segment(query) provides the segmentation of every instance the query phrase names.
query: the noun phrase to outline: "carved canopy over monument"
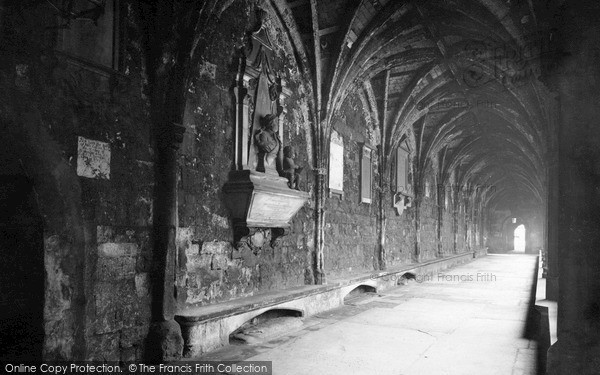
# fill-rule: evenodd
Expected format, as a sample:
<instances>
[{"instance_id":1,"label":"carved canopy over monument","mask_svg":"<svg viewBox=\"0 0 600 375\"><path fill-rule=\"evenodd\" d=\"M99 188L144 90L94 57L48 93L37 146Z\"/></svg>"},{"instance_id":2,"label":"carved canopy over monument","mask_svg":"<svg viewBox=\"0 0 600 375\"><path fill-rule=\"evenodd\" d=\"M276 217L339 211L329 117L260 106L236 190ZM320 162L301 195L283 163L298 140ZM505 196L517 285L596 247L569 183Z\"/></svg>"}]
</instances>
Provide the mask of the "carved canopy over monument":
<instances>
[{"instance_id":1,"label":"carved canopy over monument","mask_svg":"<svg viewBox=\"0 0 600 375\"><path fill-rule=\"evenodd\" d=\"M234 169L230 174L229 181L224 187L228 205L233 216L236 241L240 242L260 228L287 228L292 218L308 199L308 193L297 190L299 174L303 169L295 165L290 147L283 144L285 108L284 101L291 94L280 75L272 69L273 48L264 26L249 35L248 46L241 57L239 71L234 90L236 108ZM286 231L278 230L273 232L273 238L282 235ZM284 149L287 150L284 162Z\"/></svg>"},{"instance_id":2,"label":"carved canopy over monument","mask_svg":"<svg viewBox=\"0 0 600 375\"><path fill-rule=\"evenodd\" d=\"M281 77L272 68L273 49L265 28L261 26L259 30L250 35L248 46L240 62L240 67L234 92L236 99L236 135L235 170L252 170L267 173L273 175L281 175L282 168L283 152L282 141L284 128L281 116L284 112L284 100L290 93Z\"/></svg>"}]
</instances>

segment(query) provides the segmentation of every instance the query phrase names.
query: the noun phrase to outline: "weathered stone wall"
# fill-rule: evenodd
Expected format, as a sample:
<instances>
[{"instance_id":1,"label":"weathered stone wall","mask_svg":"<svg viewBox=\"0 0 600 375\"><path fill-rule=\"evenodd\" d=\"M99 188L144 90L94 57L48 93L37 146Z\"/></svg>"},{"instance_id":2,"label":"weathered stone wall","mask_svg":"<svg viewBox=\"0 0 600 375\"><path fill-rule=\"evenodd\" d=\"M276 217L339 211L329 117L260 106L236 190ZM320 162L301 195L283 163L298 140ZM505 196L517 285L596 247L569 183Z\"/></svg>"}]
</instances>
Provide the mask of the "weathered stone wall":
<instances>
[{"instance_id":1,"label":"weathered stone wall","mask_svg":"<svg viewBox=\"0 0 600 375\"><path fill-rule=\"evenodd\" d=\"M454 253L454 235L455 231L454 226L454 219L451 205L449 205L448 209L444 208L442 214L442 231L441 235L442 251L444 255L450 255Z\"/></svg>"},{"instance_id":2,"label":"weathered stone wall","mask_svg":"<svg viewBox=\"0 0 600 375\"><path fill-rule=\"evenodd\" d=\"M419 243L420 257L421 260L427 260L436 258L438 253L438 236L437 232L438 214L438 208L435 197L427 197L423 196L419 207L420 211L420 239Z\"/></svg>"},{"instance_id":3,"label":"weathered stone wall","mask_svg":"<svg viewBox=\"0 0 600 375\"><path fill-rule=\"evenodd\" d=\"M33 180L44 224L44 243L46 278L44 309L45 340L44 357L48 359L87 359L127 360L140 357L149 320L149 302L147 281L150 253L148 245L151 219L153 180L147 105L143 94L142 54L134 7L124 0L122 33L128 37L122 46L119 71L97 67L93 62L84 62L56 51L57 29L45 28L58 22L51 11L42 6L19 10L18 6L5 8L1 45L6 49L0 62L0 125L7 136L4 140L15 151L9 157L9 163L18 160L23 172ZM111 154L109 179L80 177L76 175L78 136L109 143Z\"/></svg>"},{"instance_id":4,"label":"weathered stone wall","mask_svg":"<svg viewBox=\"0 0 600 375\"><path fill-rule=\"evenodd\" d=\"M509 210L491 210L489 216L489 224L488 226L489 234L486 245L490 248L490 252L505 252L509 250L506 245L506 239L510 228L506 230L507 223L510 223L511 211Z\"/></svg>"},{"instance_id":5,"label":"weathered stone wall","mask_svg":"<svg viewBox=\"0 0 600 375\"><path fill-rule=\"evenodd\" d=\"M334 128L343 139L344 145L344 165L343 198L336 195L326 200L325 207L326 212L325 221L325 240L324 261L327 277L334 278L360 272L371 271L376 263L377 239L377 218L378 196L374 188L372 203L361 203L360 189L361 179L360 164L362 143L367 143L376 147L371 135L366 132L368 128L358 98L353 97L348 99L342 108L341 116L334 121ZM377 160L373 157L373 187L379 177L377 170Z\"/></svg>"},{"instance_id":6,"label":"weathered stone wall","mask_svg":"<svg viewBox=\"0 0 600 375\"><path fill-rule=\"evenodd\" d=\"M255 17L257 9L252 2L234 2L214 25L196 79L189 89L185 120L186 132L179 159L178 196L179 211L177 297L180 309L190 304L203 305L250 295L263 291L302 285L309 274L312 260L310 256L314 240L312 202L306 205L294 218L290 232L278 246L272 247L267 237L260 252L235 249L230 215L226 207L222 189L233 167L235 134L235 116L233 88L240 65L240 48L245 48L248 32L255 31L258 21ZM299 188L304 191L311 191L313 183L312 162L312 149L305 89L301 84L291 48L282 37L283 31L267 17L265 27L275 51L270 68L283 79L292 94L283 104L285 111L282 117L284 132L281 136L283 145L294 145L296 152L295 163L304 167Z\"/></svg>"},{"instance_id":7,"label":"weathered stone wall","mask_svg":"<svg viewBox=\"0 0 600 375\"><path fill-rule=\"evenodd\" d=\"M466 239L466 235L465 216L464 212L460 211L457 215L458 219L457 238L456 244L457 242L457 252L459 253L463 252L468 251L468 250L465 239Z\"/></svg>"},{"instance_id":8,"label":"weathered stone wall","mask_svg":"<svg viewBox=\"0 0 600 375\"><path fill-rule=\"evenodd\" d=\"M89 349L88 358L99 360L135 360L143 357L143 341L147 334L150 315L149 277L151 253L150 233L148 227L120 227L112 226L100 226L96 227L97 256L96 271L92 294L95 306L88 318L91 323L88 345Z\"/></svg>"},{"instance_id":9,"label":"weathered stone wall","mask_svg":"<svg viewBox=\"0 0 600 375\"><path fill-rule=\"evenodd\" d=\"M398 216L395 210L391 208L391 203L390 201L386 214L387 219L386 234L386 243L385 248L387 252L387 266L391 268L411 263L416 261L415 256L415 251L416 233L414 221L414 207L410 207L404 210L403 214Z\"/></svg>"},{"instance_id":10,"label":"weathered stone wall","mask_svg":"<svg viewBox=\"0 0 600 375\"><path fill-rule=\"evenodd\" d=\"M390 180L391 184L384 186L385 200L384 204L386 221L385 236L386 266L388 269L416 262L416 247L415 204L414 197L411 197L411 206L407 207L399 214L392 204L394 195L390 185L394 183L393 176ZM410 186L414 186L414 172L411 168L408 173L408 177ZM409 164L412 164L414 156L409 156ZM391 168L395 168L395 164L391 162Z\"/></svg>"},{"instance_id":11,"label":"weathered stone wall","mask_svg":"<svg viewBox=\"0 0 600 375\"><path fill-rule=\"evenodd\" d=\"M32 179L44 224L43 240L46 281L44 307L45 359L133 360L141 358L150 319L149 275L151 270L154 181L154 143L149 112L140 3L123 0L122 5L118 67L112 69L56 52L57 29L46 29L57 20L44 7L31 7L26 12L4 7L0 44L6 48L0 61L0 122L6 145L0 174L21 173ZM296 163L305 166L299 189L312 193L309 203L294 217L289 234L273 247L266 232L260 252L234 248L231 217L224 204L223 187L232 168L235 113L232 87L237 75L247 33L257 27L257 1L233 1L211 28L199 66L193 67L196 77L187 88L184 139L178 157L178 211L176 296L179 308L216 303L271 290L312 283L314 260L314 183L315 149L308 106L309 96L292 50L271 13L264 23L275 49L271 70L279 73L292 94L285 102L283 144L296 146ZM378 161L374 153L372 203L360 203L360 142L377 146L377 132L367 120L360 99L350 95L332 124L344 139L344 196L328 198L325 203L324 264L327 278L348 276L377 269L379 189L391 200L389 186L379 186ZM408 208L400 217L395 214L390 201L385 201L387 267L415 262L417 245L423 261L437 258L439 249L437 203L434 192L431 198L420 197L418 239L415 207ZM79 136L107 143L111 150L110 178L90 178L77 176L78 142ZM445 255L453 251L452 217L448 210L443 216L442 248ZM464 213L460 218L457 250L467 250ZM476 236L470 223L472 244Z\"/></svg>"}]
</instances>

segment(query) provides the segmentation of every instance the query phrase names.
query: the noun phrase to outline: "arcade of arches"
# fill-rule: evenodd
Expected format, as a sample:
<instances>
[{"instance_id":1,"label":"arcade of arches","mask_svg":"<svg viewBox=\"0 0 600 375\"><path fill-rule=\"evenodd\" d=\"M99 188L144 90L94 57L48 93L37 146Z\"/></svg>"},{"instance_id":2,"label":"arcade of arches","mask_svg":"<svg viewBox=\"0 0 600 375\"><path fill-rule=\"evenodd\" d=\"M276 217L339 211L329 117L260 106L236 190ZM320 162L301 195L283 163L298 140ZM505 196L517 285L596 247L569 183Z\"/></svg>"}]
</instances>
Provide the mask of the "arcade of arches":
<instances>
[{"instance_id":1,"label":"arcade of arches","mask_svg":"<svg viewBox=\"0 0 600 375\"><path fill-rule=\"evenodd\" d=\"M282 295L301 286L330 286L374 271L389 272L411 265L511 251L516 227L525 226L525 253L542 253L547 299L558 303L558 340L548 351L548 374L593 374L600 368L600 265L599 253L600 109L600 5L597 1L525 0L251 0L155 1L123 0L87 1L0 0L0 123L2 138L0 173L2 277L28 282L2 282L2 325L20 313L5 306L28 306L32 342L17 344L29 348L30 358L123 360L179 358L192 348L182 315L274 291ZM220 345L208 327L200 339L205 351Z\"/></svg>"}]
</instances>

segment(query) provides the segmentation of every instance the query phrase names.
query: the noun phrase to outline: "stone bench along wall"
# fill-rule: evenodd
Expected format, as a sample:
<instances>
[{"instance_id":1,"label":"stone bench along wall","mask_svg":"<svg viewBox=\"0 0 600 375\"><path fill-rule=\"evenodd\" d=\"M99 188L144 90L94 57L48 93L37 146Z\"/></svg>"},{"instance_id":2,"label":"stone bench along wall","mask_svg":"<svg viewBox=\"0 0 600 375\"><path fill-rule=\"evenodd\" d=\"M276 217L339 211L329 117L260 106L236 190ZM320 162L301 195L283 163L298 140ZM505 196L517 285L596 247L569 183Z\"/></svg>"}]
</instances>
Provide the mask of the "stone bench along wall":
<instances>
[{"instance_id":1,"label":"stone bench along wall","mask_svg":"<svg viewBox=\"0 0 600 375\"><path fill-rule=\"evenodd\" d=\"M470 253L431 261L415 267L406 267L395 271L376 273L366 277L342 280L331 286L317 287L312 291L308 291L283 302L269 303L269 296L252 298L253 304L269 305L267 307L255 308L241 305L237 307L237 312L229 313L203 320L189 315L178 316L177 319L181 325L185 343L184 356L190 358L196 357L229 344L229 335L247 321L267 311L275 309L291 309L301 311L303 317L308 317L342 306L344 302L344 297L354 289L362 285L373 287L378 292L382 292L399 284L403 274L409 272L425 280L427 276L433 277L444 270L469 261L474 257ZM196 310L198 314L200 310Z\"/></svg>"}]
</instances>

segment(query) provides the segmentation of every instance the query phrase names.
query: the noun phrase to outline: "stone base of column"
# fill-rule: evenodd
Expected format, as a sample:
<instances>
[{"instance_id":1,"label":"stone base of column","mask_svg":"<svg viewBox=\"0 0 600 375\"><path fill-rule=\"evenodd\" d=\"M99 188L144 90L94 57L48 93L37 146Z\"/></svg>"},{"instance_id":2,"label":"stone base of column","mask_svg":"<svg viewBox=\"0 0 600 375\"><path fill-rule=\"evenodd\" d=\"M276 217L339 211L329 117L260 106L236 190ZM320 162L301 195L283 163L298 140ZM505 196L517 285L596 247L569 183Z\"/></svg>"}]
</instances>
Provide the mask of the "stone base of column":
<instances>
[{"instance_id":1,"label":"stone base of column","mask_svg":"<svg viewBox=\"0 0 600 375\"><path fill-rule=\"evenodd\" d=\"M179 324L173 320L167 320L169 321L151 323L146 341L146 357L148 362L155 363L162 363L177 360L181 358L183 351L184 342Z\"/></svg>"},{"instance_id":2,"label":"stone base of column","mask_svg":"<svg viewBox=\"0 0 600 375\"><path fill-rule=\"evenodd\" d=\"M597 375L600 368L600 345L592 346L571 345L563 344L560 340L551 346L547 353L547 367L546 375L563 375L567 374L588 375Z\"/></svg>"},{"instance_id":3,"label":"stone base of column","mask_svg":"<svg viewBox=\"0 0 600 375\"><path fill-rule=\"evenodd\" d=\"M315 275L315 284L318 285L327 285L326 276L324 272L325 271L317 271Z\"/></svg>"}]
</instances>

